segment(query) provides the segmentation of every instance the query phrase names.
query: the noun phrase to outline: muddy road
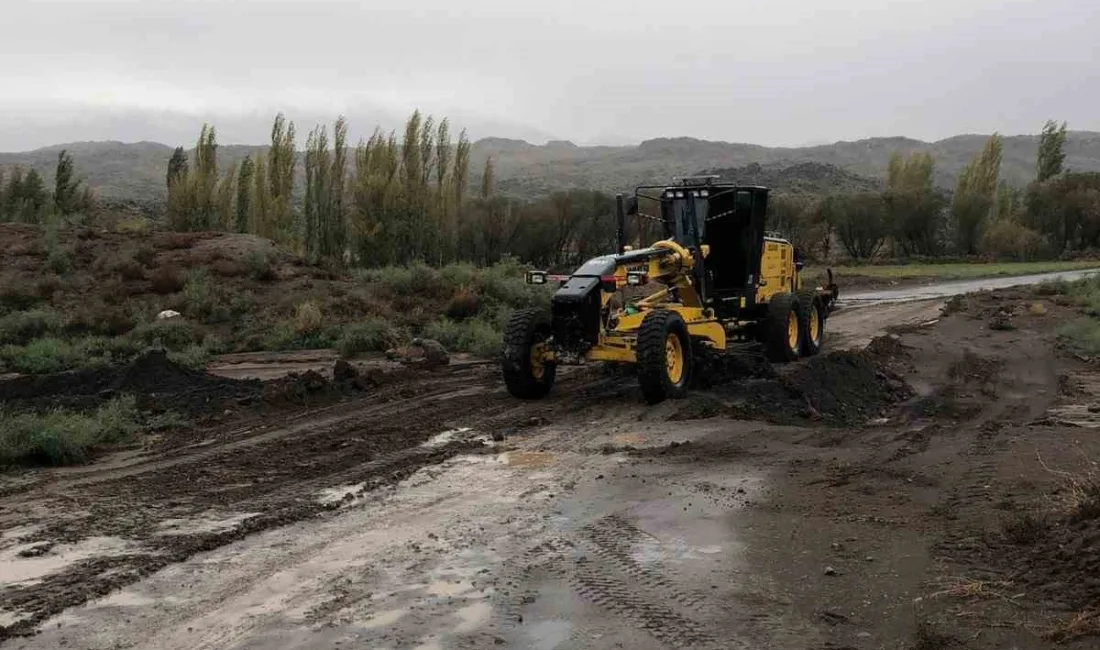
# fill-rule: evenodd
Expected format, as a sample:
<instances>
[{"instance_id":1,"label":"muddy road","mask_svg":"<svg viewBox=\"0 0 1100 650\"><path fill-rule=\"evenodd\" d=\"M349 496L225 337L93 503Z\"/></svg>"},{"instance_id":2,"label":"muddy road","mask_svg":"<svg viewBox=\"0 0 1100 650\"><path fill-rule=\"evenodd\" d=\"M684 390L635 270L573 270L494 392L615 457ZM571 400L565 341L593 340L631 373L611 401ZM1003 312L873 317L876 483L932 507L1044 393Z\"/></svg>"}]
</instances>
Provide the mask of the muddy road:
<instances>
[{"instance_id":1,"label":"muddy road","mask_svg":"<svg viewBox=\"0 0 1100 650\"><path fill-rule=\"evenodd\" d=\"M1100 557L1100 525L1074 519L1088 541L1066 559L1052 551L1074 537L1014 534L1032 513L1057 501L1066 476L1085 476L1100 447L1093 439L1100 385L1090 364L1059 351L1053 331L1073 310L1048 302L1041 313L1026 290L1007 290L958 304L945 316L939 300L842 308L829 322L831 349L871 346L865 353L824 356L773 373L750 364L684 400L643 406L633 378L593 368L564 371L550 399L524 404L505 395L493 365L470 363L400 377L366 390L266 410L245 405L216 421L82 467L5 476L0 482L0 626L4 648L668 648L1000 648L1095 647L1087 633L1090 608L1100 602L1100 584L1077 578ZM990 329L989 317L1011 311L1012 329ZM1044 529L1068 534L1054 519Z\"/></svg>"}]
</instances>

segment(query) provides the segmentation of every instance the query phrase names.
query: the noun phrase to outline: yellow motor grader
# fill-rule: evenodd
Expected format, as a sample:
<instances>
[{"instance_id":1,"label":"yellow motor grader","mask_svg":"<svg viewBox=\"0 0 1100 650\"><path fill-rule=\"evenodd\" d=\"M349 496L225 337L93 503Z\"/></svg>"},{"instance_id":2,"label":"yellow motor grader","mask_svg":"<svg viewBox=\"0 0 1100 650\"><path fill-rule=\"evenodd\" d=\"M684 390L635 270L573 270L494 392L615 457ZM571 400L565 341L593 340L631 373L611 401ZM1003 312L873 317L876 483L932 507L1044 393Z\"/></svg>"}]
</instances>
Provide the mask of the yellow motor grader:
<instances>
[{"instance_id":1,"label":"yellow motor grader","mask_svg":"<svg viewBox=\"0 0 1100 650\"><path fill-rule=\"evenodd\" d=\"M764 233L768 188L719 183L714 177L699 177L666 186L642 186L627 200L617 196L617 254L592 258L569 276L555 276L543 271L528 271L526 281L533 284L562 283L552 297L550 310L520 310L513 315L504 336L503 375L508 391L517 398L538 399L550 392L559 365L604 361L635 365L644 399L650 403L684 396L699 360L707 355L739 354L760 346L772 362L786 362L819 353L824 340L826 319L839 293L830 273L827 286L804 288L801 275L803 264L790 241ZM637 251L625 244L626 216L659 221L665 238ZM647 215L638 208L644 203L657 206L657 215ZM628 299L654 284L657 290L638 299Z\"/></svg>"}]
</instances>

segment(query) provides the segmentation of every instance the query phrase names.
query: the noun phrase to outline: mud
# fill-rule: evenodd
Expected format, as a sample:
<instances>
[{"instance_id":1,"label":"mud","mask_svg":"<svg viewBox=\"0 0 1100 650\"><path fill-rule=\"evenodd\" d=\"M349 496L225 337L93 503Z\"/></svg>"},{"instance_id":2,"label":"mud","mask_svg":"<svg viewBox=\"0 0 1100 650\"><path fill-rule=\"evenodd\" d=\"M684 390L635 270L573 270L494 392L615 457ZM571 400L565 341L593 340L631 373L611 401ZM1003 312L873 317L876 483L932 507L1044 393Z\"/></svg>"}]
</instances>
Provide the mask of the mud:
<instances>
[{"instance_id":1,"label":"mud","mask_svg":"<svg viewBox=\"0 0 1100 650\"><path fill-rule=\"evenodd\" d=\"M239 381L221 378L173 363L164 352L151 351L125 365L35 376L22 376L0 382L0 401L9 408L42 410L54 408L76 409L80 410L94 408L110 397L123 394L136 396L139 408L156 412L173 411L183 415L195 416L214 411L229 401L255 399L264 393L259 381Z\"/></svg>"},{"instance_id":2,"label":"mud","mask_svg":"<svg viewBox=\"0 0 1100 650\"><path fill-rule=\"evenodd\" d=\"M495 366L455 365L357 388L344 368L339 382L302 374L284 381L292 398L209 423L85 467L5 476L0 479L0 560L20 567L0 583L0 624L6 650L141 648L538 648L851 648L1093 648L1096 641L1098 530L1087 487L1100 447L1087 414L1100 397L1095 368L1057 348L1057 326L1078 313L1052 301L1044 313L1026 308L1035 296L1007 292L975 296L953 313L926 319L927 306L868 307L874 318L842 313L830 321L835 340L871 342L864 352L839 351L775 369L750 361L685 399L646 407L631 375L597 368L570 369L547 400L520 403L503 393ZM1015 330L989 329L987 313L1010 309ZM966 407L950 412L919 408L931 402ZM881 340L883 328L912 324Z\"/></svg>"}]
</instances>

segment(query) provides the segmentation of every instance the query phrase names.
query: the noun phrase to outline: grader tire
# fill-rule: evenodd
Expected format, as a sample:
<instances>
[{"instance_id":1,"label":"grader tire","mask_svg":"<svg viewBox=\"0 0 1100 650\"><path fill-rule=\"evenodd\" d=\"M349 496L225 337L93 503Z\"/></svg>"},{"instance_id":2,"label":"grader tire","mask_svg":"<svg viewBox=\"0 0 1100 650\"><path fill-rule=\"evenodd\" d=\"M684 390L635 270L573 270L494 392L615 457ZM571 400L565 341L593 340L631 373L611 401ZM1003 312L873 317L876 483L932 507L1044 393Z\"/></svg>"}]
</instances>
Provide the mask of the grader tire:
<instances>
[{"instance_id":1,"label":"grader tire","mask_svg":"<svg viewBox=\"0 0 1100 650\"><path fill-rule=\"evenodd\" d=\"M686 325L678 313L666 310L655 310L648 313L643 320L638 332L637 357L639 382L645 402L655 404L667 399L677 399L685 396L692 371L693 362L691 344Z\"/></svg>"},{"instance_id":2,"label":"grader tire","mask_svg":"<svg viewBox=\"0 0 1100 650\"><path fill-rule=\"evenodd\" d=\"M510 394L521 399L538 399L546 396L553 386L556 376L556 364L542 361L539 357L540 353L539 346L544 345L551 332L548 315L541 310L533 309L516 311L511 318L505 332L502 365L502 372L505 384Z\"/></svg>"},{"instance_id":3,"label":"grader tire","mask_svg":"<svg viewBox=\"0 0 1100 650\"><path fill-rule=\"evenodd\" d=\"M800 347L800 356L805 357L811 357L819 353L824 345L826 321L826 311L825 306L819 296L812 290L798 293L800 312L800 332L802 339Z\"/></svg>"},{"instance_id":4,"label":"grader tire","mask_svg":"<svg viewBox=\"0 0 1100 650\"><path fill-rule=\"evenodd\" d=\"M802 318L800 312L800 303L797 296L791 293L778 293L771 298L764 324L765 354L769 361L776 363L783 363L798 360L801 345Z\"/></svg>"}]
</instances>

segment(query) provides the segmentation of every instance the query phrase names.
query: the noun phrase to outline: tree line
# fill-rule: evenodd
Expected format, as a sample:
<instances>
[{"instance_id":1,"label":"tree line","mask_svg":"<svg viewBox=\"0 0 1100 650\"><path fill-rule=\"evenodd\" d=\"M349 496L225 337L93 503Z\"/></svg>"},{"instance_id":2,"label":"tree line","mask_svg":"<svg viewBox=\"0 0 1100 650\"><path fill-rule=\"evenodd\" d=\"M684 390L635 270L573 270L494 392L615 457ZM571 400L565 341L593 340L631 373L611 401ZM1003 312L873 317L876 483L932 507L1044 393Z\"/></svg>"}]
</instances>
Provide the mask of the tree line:
<instances>
[{"instance_id":1,"label":"tree line","mask_svg":"<svg viewBox=\"0 0 1100 650\"><path fill-rule=\"evenodd\" d=\"M15 167L6 173L0 168L0 222L15 222L33 224L46 224L54 222L58 219L75 220L83 216L95 206L95 196L91 189L76 177L73 158L65 149L58 153L54 182L52 191L36 169L25 171L20 167Z\"/></svg>"},{"instance_id":2,"label":"tree line","mask_svg":"<svg viewBox=\"0 0 1100 650\"><path fill-rule=\"evenodd\" d=\"M436 265L459 260L489 265L509 254L540 265L566 265L614 247L614 199L606 194L585 190L561 191L538 201L521 201L496 194L492 159L487 159L477 191L470 195L470 143L464 131L452 138L449 122L415 112L409 117L401 134L377 131L353 147L348 144L348 123L341 116L330 129L321 124L310 131L302 158L295 149L296 127L281 114L275 118L267 151L224 169L219 168L215 127L203 125L193 151L178 147L169 160L166 174L168 227L177 230L219 230L249 233L271 238L315 261L371 267L420 261ZM295 194L294 174L300 162L305 174L304 191Z\"/></svg>"},{"instance_id":3,"label":"tree line","mask_svg":"<svg viewBox=\"0 0 1100 650\"><path fill-rule=\"evenodd\" d=\"M958 256L983 256L1007 259L1049 258L1100 247L1100 174L1073 172L1064 168L1067 125L1048 121L1040 132L1035 179L1024 188L1013 188L999 178L1002 159L1002 137L995 132L961 173L954 191L948 194L933 185L935 164L929 153L895 154L889 164L885 188L881 191L812 198L776 195L769 211L769 227L784 232L812 257L829 258L839 251L856 260L869 260L881 256L896 258Z\"/></svg>"}]
</instances>

